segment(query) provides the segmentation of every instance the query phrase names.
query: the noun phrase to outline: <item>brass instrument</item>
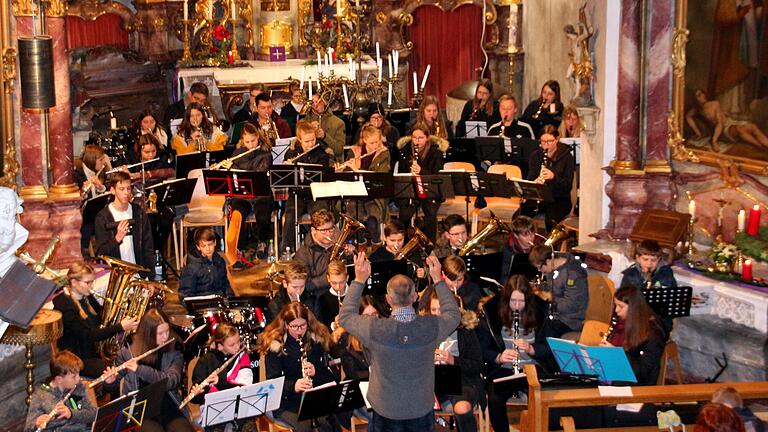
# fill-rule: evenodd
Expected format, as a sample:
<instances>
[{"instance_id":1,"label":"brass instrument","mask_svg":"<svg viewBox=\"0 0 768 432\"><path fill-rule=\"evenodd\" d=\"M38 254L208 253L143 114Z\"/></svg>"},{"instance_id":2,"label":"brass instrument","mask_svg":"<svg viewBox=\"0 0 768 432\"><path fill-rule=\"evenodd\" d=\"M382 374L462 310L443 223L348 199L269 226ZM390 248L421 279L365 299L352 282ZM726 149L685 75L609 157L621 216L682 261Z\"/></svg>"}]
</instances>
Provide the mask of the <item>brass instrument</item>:
<instances>
[{"instance_id":1,"label":"brass instrument","mask_svg":"<svg viewBox=\"0 0 768 432\"><path fill-rule=\"evenodd\" d=\"M434 131L433 135L438 136L439 138L441 130L439 120L437 119L435 119L434 124Z\"/></svg>"},{"instance_id":2,"label":"brass instrument","mask_svg":"<svg viewBox=\"0 0 768 432\"><path fill-rule=\"evenodd\" d=\"M193 133L198 132L201 134L200 137L192 139L192 143L194 144L197 151L201 152L205 152L207 149L207 143L205 138L202 133L202 128L198 126L193 126ZM190 137L191 139L191 134Z\"/></svg>"},{"instance_id":3,"label":"brass instrument","mask_svg":"<svg viewBox=\"0 0 768 432\"><path fill-rule=\"evenodd\" d=\"M610 324L607 331L603 336L601 342L604 343L609 342L612 337L613 337L615 330L615 328L618 322L618 316L614 313L611 318L610 323Z\"/></svg>"},{"instance_id":4,"label":"brass instrument","mask_svg":"<svg viewBox=\"0 0 768 432\"><path fill-rule=\"evenodd\" d=\"M175 339L171 338L164 343L140 355L134 357L130 360L134 360L138 361L156 352L170 344L175 343ZM103 382L112 375L103 374L98 378L90 382L88 385L89 388L93 388ZM126 368L127 361L119 366L115 368L114 372L118 372Z\"/></svg>"},{"instance_id":5,"label":"brass instrument","mask_svg":"<svg viewBox=\"0 0 768 432\"><path fill-rule=\"evenodd\" d=\"M553 247L568 236L568 232L566 227L562 223L555 226L549 233L546 239L543 244L546 246Z\"/></svg>"},{"instance_id":6,"label":"brass instrument","mask_svg":"<svg viewBox=\"0 0 768 432\"><path fill-rule=\"evenodd\" d=\"M501 124L499 133L498 137L500 138L504 138L505 136L505 126L502 120L502 124Z\"/></svg>"},{"instance_id":7,"label":"brass instrument","mask_svg":"<svg viewBox=\"0 0 768 432\"><path fill-rule=\"evenodd\" d=\"M246 151L237 155L221 161L210 166L208 169L212 169L214 170L219 169L224 165L228 163L234 162L234 161L247 155L258 149L259 148L254 148Z\"/></svg>"},{"instance_id":8,"label":"brass instrument","mask_svg":"<svg viewBox=\"0 0 768 432\"><path fill-rule=\"evenodd\" d=\"M346 241L355 233L359 230L367 228L365 225L353 218L345 214L341 215L343 222L341 231L331 251L329 262L330 261L341 259Z\"/></svg>"},{"instance_id":9,"label":"brass instrument","mask_svg":"<svg viewBox=\"0 0 768 432\"><path fill-rule=\"evenodd\" d=\"M410 239L397 253L394 258L394 260L407 259L416 248L418 247L424 250L426 254L429 254L434 247L432 242L422 231L415 227L413 227L413 235Z\"/></svg>"},{"instance_id":10,"label":"brass instrument","mask_svg":"<svg viewBox=\"0 0 768 432\"><path fill-rule=\"evenodd\" d=\"M270 119L265 122L261 123L260 121L260 126L265 135L269 139L274 143L280 138L277 130L275 122Z\"/></svg>"},{"instance_id":11,"label":"brass instrument","mask_svg":"<svg viewBox=\"0 0 768 432\"><path fill-rule=\"evenodd\" d=\"M544 107L546 103L546 101L542 101L540 105L537 110L532 116L533 119L537 119L539 118Z\"/></svg>"},{"instance_id":12,"label":"brass instrument","mask_svg":"<svg viewBox=\"0 0 768 432\"><path fill-rule=\"evenodd\" d=\"M243 346L238 352L233 355L212 372L208 376L217 376L222 372L236 359L238 359L245 349ZM183 400L179 406L180 411L188 404L196 397L198 393L192 391L195 387L200 386L204 384L210 384L206 382L208 378L207 376L206 379L191 388L187 397Z\"/></svg>"},{"instance_id":13,"label":"brass instrument","mask_svg":"<svg viewBox=\"0 0 768 432\"><path fill-rule=\"evenodd\" d=\"M156 193L153 188L148 194L147 199L147 206L146 213L149 214L155 214L158 212L157 205L157 193Z\"/></svg>"},{"instance_id":14,"label":"brass instrument","mask_svg":"<svg viewBox=\"0 0 768 432\"><path fill-rule=\"evenodd\" d=\"M511 228L507 224L503 222L491 211L490 214L490 219L487 225L464 245L458 252L458 256L465 256L474 250L482 242L488 237L494 235L498 231L502 233L507 233L511 232Z\"/></svg>"},{"instance_id":15,"label":"brass instrument","mask_svg":"<svg viewBox=\"0 0 768 432\"><path fill-rule=\"evenodd\" d=\"M111 267L107 288L104 297L104 303L100 318L100 327L104 328L113 325L119 325L124 318L132 316L140 320L147 308L151 298L151 290L145 281L138 280L132 281L133 276L139 272L148 272L149 270L141 266L110 257L100 256L99 258ZM109 361L115 358L122 339L121 335L117 335L105 340L98 342L97 348L100 354L104 359Z\"/></svg>"},{"instance_id":16,"label":"brass instrument","mask_svg":"<svg viewBox=\"0 0 768 432\"><path fill-rule=\"evenodd\" d=\"M42 424L41 427L36 428L34 432L40 432L44 430L47 426L48 422L53 419L56 414L57 410L56 406L59 404L57 403L47 415L50 418ZM75 386L65 394L65 396L61 399L61 403L65 403L72 395L77 387Z\"/></svg>"},{"instance_id":17,"label":"brass instrument","mask_svg":"<svg viewBox=\"0 0 768 432\"><path fill-rule=\"evenodd\" d=\"M308 376L306 371L305 366L308 361L308 350L305 343L304 344L303 338L297 338L296 340L299 345L301 354L300 361L302 373L302 378L308 380L311 386L312 384L312 378Z\"/></svg>"},{"instance_id":18,"label":"brass instrument","mask_svg":"<svg viewBox=\"0 0 768 432\"><path fill-rule=\"evenodd\" d=\"M520 338L520 312L516 310L513 311L512 330L513 346L517 353L517 357L512 363L514 375L520 373L520 351L515 341Z\"/></svg>"}]
</instances>

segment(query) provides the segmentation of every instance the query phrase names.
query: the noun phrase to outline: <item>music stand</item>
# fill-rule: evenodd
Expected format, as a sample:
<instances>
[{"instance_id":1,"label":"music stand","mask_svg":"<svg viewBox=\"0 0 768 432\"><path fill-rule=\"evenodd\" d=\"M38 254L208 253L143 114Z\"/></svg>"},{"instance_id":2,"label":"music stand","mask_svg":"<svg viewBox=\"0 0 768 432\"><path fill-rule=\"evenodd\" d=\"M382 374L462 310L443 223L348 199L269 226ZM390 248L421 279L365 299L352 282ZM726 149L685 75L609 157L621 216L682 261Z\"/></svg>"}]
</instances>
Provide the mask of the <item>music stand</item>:
<instances>
[{"instance_id":1,"label":"music stand","mask_svg":"<svg viewBox=\"0 0 768 432\"><path fill-rule=\"evenodd\" d=\"M487 123L484 121L465 121L466 138L473 138L485 136L487 135Z\"/></svg>"},{"instance_id":2,"label":"music stand","mask_svg":"<svg viewBox=\"0 0 768 432\"><path fill-rule=\"evenodd\" d=\"M362 393L359 386L359 380L349 380L338 383L331 383L331 385L317 387L302 393L298 414L299 421L328 416L336 413L353 410L361 407L365 405Z\"/></svg>"},{"instance_id":3,"label":"music stand","mask_svg":"<svg viewBox=\"0 0 768 432\"><path fill-rule=\"evenodd\" d=\"M160 409L167 386L167 377L148 386L121 397L99 408L92 426L92 432L119 432L140 429L145 420L154 418L160 413Z\"/></svg>"},{"instance_id":4,"label":"music stand","mask_svg":"<svg viewBox=\"0 0 768 432\"><path fill-rule=\"evenodd\" d=\"M195 169L202 169L207 168L211 165L224 160L230 157L234 150L233 148L216 151L196 152L181 154L176 156L176 178L186 178L191 171Z\"/></svg>"},{"instance_id":5,"label":"music stand","mask_svg":"<svg viewBox=\"0 0 768 432\"><path fill-rule=\"evenodd\" d=\"M510 198L513 194L512 186L504 174L492 174L481 172L451 172L451 177L452 185L455 195L461 196L465 196L466 211L466 220L469 220L469 211L470 197L495 197Z\"/></svg>"},{"instance_id":6,"label":"music stand","mask_svg":"<svg viewBox=\"0 0 768 432\"><path fill-rule=\"evenodd\" d=\"M403 259L398 260L371 262L371 274L365 285L364 293L376 296L382 296L386 294L386 285L392 277L399 274L404 275L408 275L408 262ZM355 275L354 266L347 266L348 275L348 281L354 281Z\"/></svg>"},{"instance_id":7,"label":"music stand","mask_svg":"<svg viewBox=\"0 0 768 432\"><path fill-rule=\"evenodd\" d=\"M273 164L284 164L285 155L287 151L290 147L290 145L294 138L293 137L289 138L281 138L277 139L272 149Z\"/></svg>"},{"instance_id":8,"label":"music stand","mask_svg":"<svg viewBox=\"0 0 768 432\"><path fill-rule=\"evenodd\" d=\"M432 199L440 201L446 198L452 198L455 196L450 175L446 174L438 175L421 175L421 181L425 191L425 196L420 197L416 188L416 176L409 174L398 174L393 176L393 187L394 191L393 195L395 199L413 199L417 200L424 199Z\"/></svg>"},{"instance_id":9,"label":"music stand","mask_svg":"<svg viewBox=\"0 0 768 432\"><path fill-rule=\"evenodd\" d=\"M388 172L384 173L380 172L366 171L358 171L354 172L339 172L330 173L327 177L335 181L363 181L367 194L365 198L357 198L351 197L355 203L355 216L359 220L359 204L361 200L367 201L377 199L385 199L389 200L393 195L394 186L393 188L392 175ZM344 207L341 211L344 212ZM346 204L342 202L342 205Z\"/></svg>"},{"instance_id":10,"label":"music stand","mask_svg":"<svg viewBox=\"0 0 768 432\"><path fill-rule=\"evenodd\" d=\"M331 169L322 165L310 164L273 164L270 170L270 184L271 188L281 188L286 189L293 195L294 203L294 220L297 224L299 220L298 209L298 194L299 190L309 188L312 182L322 182L324 176ZM299 247L299 230L295 229L295 245Z\"/></svg>"},{"instance_id":11,"label":"music stand","mask_svg":"<svg viewBox=\"0 0 768 432\"><path fill-rule=\"evenodd\" d=\"M106 192L97 196L96 196L85 201L82 208L82 218L83 224L93 224L98 213L109 204L113 196L112 192Z\"/></svg>"},{"instance_id":12,"label":"music stand","mask_svg":"<svg viewBox=\"0 0 768 432\"><path fill-rule=\"evenodd\" d=\"M203 170L203 178L207 195L217 196L246 199L273 195L269 186L268 173L264 172L233 170Z\"/></svg>"},{"instance_id":13,"label":"music stand","mask_svg":"<svg viewBox=\"0 0 768 432\"><path fill-rule=\"evenodd\" d=\"M511 164L516 165L520 167L523 178L527 177L528 167L528 163L532 154L539 148L539 142L531 138L519 137L514 137L504 144L510 146L505 149L506 157L506 161Z\"/></svg>"},{"instance_id":14,"label":"music stand","mask_svg":"<svg viewBox=\"0 0 768 432\"><path fill-rule=\"evenodd\" d=\"M176 179L168 180L158 184L146 187L145 194L149 194L152 190L156 193L157 199L156 203L158 207L163 206L169 208L173 208L177 206L186 205L190 203L197 181L197 179L178 178ZM173 265L172 267L163 254L160 255L166 269L169 269L178 279L179 275ZM177 233L174 231L173 235L175 242Z\"/></svg>"},{"instance_id":15,"label":"music stand","mask_svg":"<svg viewBox=\"0 0 768 432\"><path fill-rule=\"evenodd\" d=\"M238 386L225 390L205 394L205 403L200 407L201 417L201 426L206 427L261 415L279 408L280 404L285 377L281 376L276 378L244 386Z\"/></svg>"},{"instance_id":16,"label":"music stand","mask_svg":"<svg viewBox=\"0 0 768 432\"><path fill-rule=\"evenodd\" d=\"M601 382L637 382L636 378L623 347L588 346L562 339L547 337L547 341L554 355L556 361L561 371L579 374L597 374Z\"/></svg>"},{"instance_id":17,"label":"music stand","mask_svg":"<svg viewBox=\"0 0 768 432\"><path fill-rule=\"evenodd\" d=\"M445 162L471 162L478 170L480 167L480 162L477 158L476 142L475 139L469 138L454 138L449 140L449 147L445 154Z\"/></svg>"},{"instance_id":18,"label":"music stand","mask_svg":"<svg viewBox=\"0 0 768 432\"><path fill-rule=\"evenodd\" d=\"M497 281L501 279L501 272L503 260L503 256L502 252L494 252L486 254L469 254L462 257L465 263L467 271L466 273L469 279L477 284L482 288L491 287L491 290L495 290L495 286L481 279L481 276L493 279Z\"/></svg>"},{"instance_id":19,"label":"music stand","mask_svg":"<svg viewBox=\"0 0 768 432\"><path fill-rule=\"evenodd\" d=\"M497 136L478 136L475 140L476 157L481 161L501 162L505 160L505 138Z\"/></svg>"},{"instance_id":20,"label":"music stand","mask_svg":"<svg viewBox=\"0 0 768 432\"><path fill-rule=\"evenodd\" d=\"M225 298L217 294L212 295L184 297L183 302L188 312L193 314L201 310L212 309L218 309L225 304Z\"/></svg>"},{"instance_id":21,"label":"music stand","mask_svg":"<svg viewBox=\"0 0 768 432\"><path fill-rule=\"evenodd\" d=\"M676 287L643 288L642 292L645 297L648 304L661 318L674 318L690 316L690 312L692 301L692 287L688 286L680 286Z\"/></svg>"},{"instance_id":22,"label":"music stand","mask_svg":"<svg viewBox=\"0 0 768 432\"><path fill-rule=\"evenodd\" d=\"M434 393L441 395L462 395L462 384L461 369L459 365L439 364L435 366Z\"/></svg>"},{"instance_id":23,"label":"music stand","mask_svg":"<svg viewBox=\"0 0 768 432\"><path fill-rule=\"evenodd\" d=\"M526 201L531 200L541 203L549 203L555 201L549 189L545 184L541 184L525 180L511 180L513 196L518 197Z\"/></svg>"},{"instance_id":24,"label":"music stand","mask_svg":"<svg viewBox=\"0 0 768 432\"><path fill-rule=\"evenodd\" d=\"M56 284L52 281L38 276L32 269L14 257L10 268L0 280L0 316L3 321L25 329L30 323L56 288Z\"/></svg>"}]
</instances>

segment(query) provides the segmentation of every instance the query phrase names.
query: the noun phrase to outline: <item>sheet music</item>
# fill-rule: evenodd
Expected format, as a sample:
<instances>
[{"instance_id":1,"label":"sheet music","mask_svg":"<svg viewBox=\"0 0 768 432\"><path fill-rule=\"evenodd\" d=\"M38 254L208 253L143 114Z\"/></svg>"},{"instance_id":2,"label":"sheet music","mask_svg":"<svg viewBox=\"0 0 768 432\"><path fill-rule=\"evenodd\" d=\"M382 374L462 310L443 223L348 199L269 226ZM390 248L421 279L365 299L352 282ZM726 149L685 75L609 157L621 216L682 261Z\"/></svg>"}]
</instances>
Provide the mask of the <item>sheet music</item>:
<instances>
[{"instance_id":1,"label":"sheet music","mask_svg":"<svg viewBox=\"0 0 768 432\"><path fill-rule=\"evenodd\" d=\"M474 138L478 137L487 136L487 125L485 121L467 121L465 124L467 133L466 138Z\"/></svg>"},{"instance_id":2,"label":"sheet music","mask_svg":"<svg viewBox=\"0 0 768 432\"><path fill-rule=\"evenodd\" d=\"M290 137L288 138L280 138L276 140L275 144L272 148L273 164L283 164L284 162L285 154L290 147L290 143L294 140L294 137Z\"/></svg>"},{"instance_id":3,"label":"sheet music","mask_svg":"<svg viewBox=\"0 0 768 432\"><path fill-rule=\"evenodd\" d=\"M364 197L368 195L364 181L336 181L332 182L313 182L309 185L314 199L332 197L345 197L360 196Z\"/></svg>"}]
</instances>

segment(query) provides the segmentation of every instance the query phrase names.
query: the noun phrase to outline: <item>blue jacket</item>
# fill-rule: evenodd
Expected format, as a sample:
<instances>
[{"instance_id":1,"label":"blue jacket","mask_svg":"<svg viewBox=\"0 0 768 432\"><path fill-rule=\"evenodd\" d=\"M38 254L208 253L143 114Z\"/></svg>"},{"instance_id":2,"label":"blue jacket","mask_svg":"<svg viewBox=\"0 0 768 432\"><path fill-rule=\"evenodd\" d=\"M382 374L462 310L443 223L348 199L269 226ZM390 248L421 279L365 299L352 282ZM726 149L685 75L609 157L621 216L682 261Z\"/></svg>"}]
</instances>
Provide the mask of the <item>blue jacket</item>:
<instances>
[{"instance_id":1,"label":"blue jacket","mask_svg":"<svg viewBox=\"0 0 768 432\"><path fill-rule=\"evenodd\" d=\"M211 260L202 256L197 248L193 248L187 255L187 263L181 272L179 286L179 292L182 297L195 296L214 294L219 294L223 296L230 296L234 295L227 276L226 265L225 261L218 253L214 253Z\"/></svg>"},{"instance_id":2,"label":"blue jacket","mask_svg":"<svg viewBox=\"0 0 768 432\"><path fill-rule=\"evenodd\" d=\"M665 264L659 264L651 276L652 287L656 288L667 287L677 287L677 283L675 279L674 274L670 266ZM623 276L619 287L634 286L638 288L644 288L646 283L646 279L639 266L637 263L633 263L632 265L622 272Z\"/></svg>"}]
</instances>

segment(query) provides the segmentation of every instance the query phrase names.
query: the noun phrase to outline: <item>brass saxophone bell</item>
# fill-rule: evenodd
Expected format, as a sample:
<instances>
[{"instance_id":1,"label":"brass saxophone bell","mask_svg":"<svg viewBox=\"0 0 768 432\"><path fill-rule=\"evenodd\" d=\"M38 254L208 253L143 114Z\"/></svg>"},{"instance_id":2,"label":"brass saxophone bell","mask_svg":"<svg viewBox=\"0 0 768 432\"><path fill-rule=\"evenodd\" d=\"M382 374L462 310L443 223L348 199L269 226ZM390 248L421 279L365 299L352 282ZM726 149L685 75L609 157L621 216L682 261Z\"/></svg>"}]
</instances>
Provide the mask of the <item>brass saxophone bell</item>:
<instances>
[{"instance_id":1,"label":"brass saxophone bell","mask_svg":"<svg viewBox=\"0 0 768 432\"><path fill-rule=\"evenodd\" d=\"M149 192L148 197L147 208L146 213L149 214L155 214L158 212L157 205L157 196L156 192L153 190Z\"/></svg>"}]
</instances>

